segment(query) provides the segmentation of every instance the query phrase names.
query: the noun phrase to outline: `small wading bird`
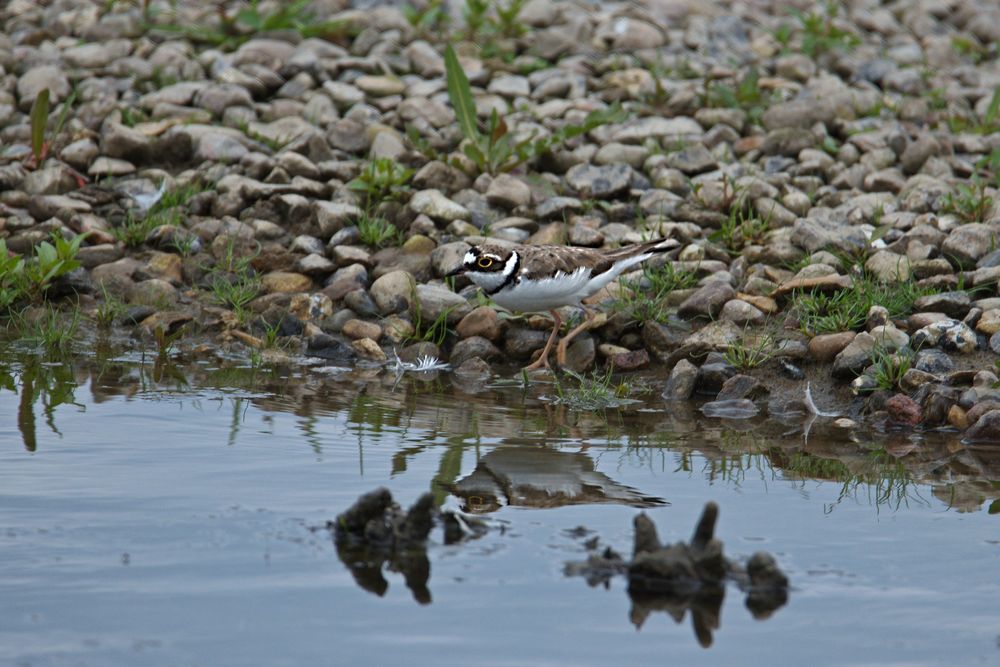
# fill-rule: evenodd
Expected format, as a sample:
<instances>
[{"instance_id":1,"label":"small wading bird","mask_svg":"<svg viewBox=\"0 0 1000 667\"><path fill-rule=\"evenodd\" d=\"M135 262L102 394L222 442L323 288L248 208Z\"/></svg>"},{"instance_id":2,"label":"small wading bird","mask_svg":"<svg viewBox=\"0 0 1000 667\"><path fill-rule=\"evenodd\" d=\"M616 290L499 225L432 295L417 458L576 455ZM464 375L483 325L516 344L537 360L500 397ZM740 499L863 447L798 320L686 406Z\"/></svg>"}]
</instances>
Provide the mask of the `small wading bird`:
<instances>
[{"instance_id":1,"label":"small wading bird","mask_svg":"<svg viewBox=\"0 0 1000 667\"><path fill-rule=\"evenodd\" d=\"M556 359L560 366L565 365L567 347L576 335L590 326L595 316L594 312L582 305L582 300L596 293L625 271L657 254L671 250L680 245L675 239L663 239L607 250L551 245L525 246L510 246L487 242L472 247L466 254L461 265L449 273L450 276L464 274L499 305L512 311L529 312L548 311L556 321L540 357L524 370L548 367L548 355L562 324L557 308L570 305L582 308L586 314L586 320L568 333L557 346Z\"/></svg>"}]
</instances>

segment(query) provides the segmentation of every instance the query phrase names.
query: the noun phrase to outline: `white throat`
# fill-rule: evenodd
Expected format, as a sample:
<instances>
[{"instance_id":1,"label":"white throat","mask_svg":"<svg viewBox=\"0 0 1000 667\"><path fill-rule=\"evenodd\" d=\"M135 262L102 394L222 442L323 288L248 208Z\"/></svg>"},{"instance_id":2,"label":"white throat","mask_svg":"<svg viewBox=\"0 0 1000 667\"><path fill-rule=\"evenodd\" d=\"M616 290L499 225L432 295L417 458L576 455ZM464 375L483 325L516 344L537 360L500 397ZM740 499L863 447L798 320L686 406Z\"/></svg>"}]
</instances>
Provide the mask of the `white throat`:
<instances>
[{"instance_id":1,"label":"white throat","mask_svg":"<svg viewBox=\"0 0 1000 667\"><path fill-rule=\"evenodd\" d=\"M481 272L470 270L465 274L476 284L489 293L491 293L496 290L507 281L511 274L517 270L519 262L519 255L515 250L510 256L506 262L502 271L496 272Z\"/></svg>"}]
</instances>

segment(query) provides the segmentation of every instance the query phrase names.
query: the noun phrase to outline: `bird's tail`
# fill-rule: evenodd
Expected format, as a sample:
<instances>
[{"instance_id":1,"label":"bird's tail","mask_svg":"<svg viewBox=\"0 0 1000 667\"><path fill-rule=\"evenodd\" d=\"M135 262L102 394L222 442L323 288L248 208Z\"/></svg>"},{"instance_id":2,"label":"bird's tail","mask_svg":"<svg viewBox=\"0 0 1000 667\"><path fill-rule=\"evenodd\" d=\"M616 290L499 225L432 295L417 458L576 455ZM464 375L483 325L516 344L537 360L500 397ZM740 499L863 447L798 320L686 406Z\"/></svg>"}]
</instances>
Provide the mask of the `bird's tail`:
<instances>
[{"instance_id":1,"label":"bird's tail","mask_svg":"<svg viewBox=\"0 0 1000 667\"><path fill-rule=\"evenodd\" d=\"M618 261L632 257L641 256L646 256L645 259L652 254L667 252L677 248L681 245L677 240L668 238L655 240L623 247L608 253L607 257L612 261Z\"/></svg>"}]
</instances>

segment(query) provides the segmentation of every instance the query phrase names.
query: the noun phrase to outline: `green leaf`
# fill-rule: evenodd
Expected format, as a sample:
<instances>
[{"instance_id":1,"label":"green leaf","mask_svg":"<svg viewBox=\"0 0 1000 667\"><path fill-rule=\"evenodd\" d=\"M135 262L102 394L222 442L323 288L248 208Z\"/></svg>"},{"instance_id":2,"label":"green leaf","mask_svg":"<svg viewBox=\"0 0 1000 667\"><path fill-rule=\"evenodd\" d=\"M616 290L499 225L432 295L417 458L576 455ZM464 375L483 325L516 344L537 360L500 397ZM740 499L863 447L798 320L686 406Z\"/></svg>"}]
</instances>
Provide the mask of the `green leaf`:
<instances>
[{"instance_id":1,"label":"green leaf","mask_svg":"<svg viewBox=\"0 0 1000 667\"><path fill-rule=\"evenodd\" d=\"M47 241L44 241L36 246L35 254L44 271L50 265L57 261L58 257L55 247Z\"/></svg>"},{"instance_id":2,"label":"green leaf","mask_svg":"<svg viewBox=\"0 0 1000 667\"><path fill-rule=\"evenodd\" d=\"M997 119L1000 112L1000 87L997 87L994 92L985 114L984 117L984 124L988 131Z\"/></svg>"},{"instance_id":3,"label":"green leaf","mask_svg":"<svg viewBox=\"0 0 1000 667\"><path fill-rule=\"evenodd\" d=\"M45 141L45 134L49 111L49 90L46 88L39 92L34 101L30 112L31 132L31 139L32 151L36 160L36 164L40 164Z\"/></svg>"},{"instance_id":4,"label":"green leaf","mask_svg":"<svg viewBox=\"0 0 1000 667\"><path fill-rule=\"evenodd\" d=\"M476 116L476 109L473 101L470 84L450 43L445 50L445 63L448 94L461 130L465 137L473 141L478 141L480 134L477 127Z\"/></svg>"}]
</instances>

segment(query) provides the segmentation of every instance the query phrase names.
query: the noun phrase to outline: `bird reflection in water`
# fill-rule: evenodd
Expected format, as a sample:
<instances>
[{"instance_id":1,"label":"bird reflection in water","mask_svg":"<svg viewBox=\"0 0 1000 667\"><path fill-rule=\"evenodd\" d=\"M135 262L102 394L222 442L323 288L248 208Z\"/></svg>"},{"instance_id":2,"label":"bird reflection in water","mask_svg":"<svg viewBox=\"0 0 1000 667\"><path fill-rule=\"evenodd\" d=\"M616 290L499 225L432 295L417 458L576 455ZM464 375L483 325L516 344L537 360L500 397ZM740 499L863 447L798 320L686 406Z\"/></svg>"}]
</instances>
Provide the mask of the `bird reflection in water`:
<instances>
[{"instance_id":1,"label":"bird reflection in water","mask_svg":"<svg viewBox=\"0 0 1000 667\"><path fill-rule=\"evenodd\" d=\"M622 504L637 507L654 507L670 504L662 498L645 494L631 487L616 482L603 473L595 470L593 460L584 453L562 451L536 445L518 445L508 444L497 447L479 459L473 472L451 485L450 492L462 500L464 511L479 513L492 512L505 505L526 507L547 508L578 504Z\"/></svg>"}]
</instances>

